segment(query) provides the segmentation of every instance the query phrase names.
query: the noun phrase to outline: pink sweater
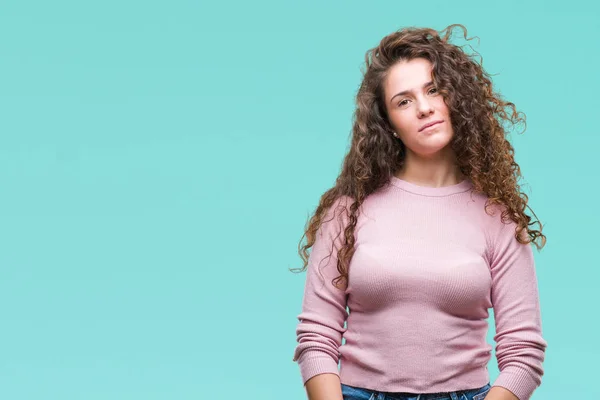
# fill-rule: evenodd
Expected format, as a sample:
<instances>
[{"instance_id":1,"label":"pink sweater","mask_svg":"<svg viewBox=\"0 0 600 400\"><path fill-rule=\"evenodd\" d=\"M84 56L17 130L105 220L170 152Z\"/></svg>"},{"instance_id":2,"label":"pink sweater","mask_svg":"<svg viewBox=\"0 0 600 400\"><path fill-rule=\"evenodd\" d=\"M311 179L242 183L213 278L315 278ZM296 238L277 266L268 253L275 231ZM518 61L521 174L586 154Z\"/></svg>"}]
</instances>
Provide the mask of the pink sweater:
<instances>
[{"instance_id":1,"label":"pink sweater","mask_svg":"<svg viewBox=\"0 0 600 400\"><path fill-rule=\"evenodd\" d=\"M331 221L336 204L349 203L349 197L340 198L324 220L310 254L301 312L298 316L297 339L293 360L298 362L303 382L316 375L324 373L338 374L342 383L376 391L426 393L456 391L481 387L490 381L487 365L491 357L492 346L486 342L488 310L494 308L496 356L500 373L492 385L507 388L521 400L529 399L541 382L546 343L542 335L537 281L532 245L521 245L514 237L516 223L503 224L500 219L501 209L494 205L495 216L487 215L484 209L486 196L469 191L473 183L467 179L456 185L435 188L422 186L392 176L388 186L369 196L362 204L355 232L356 250L349 267L349 286L344 292L332 286L331 280L337 276L336 253L342 242L342 234L335 240L341 225L338 218L342 214L342 223L348 223L345 213L340 207ZM333 244L334 252L327 258Z\"/></svg>"}]
</instances>

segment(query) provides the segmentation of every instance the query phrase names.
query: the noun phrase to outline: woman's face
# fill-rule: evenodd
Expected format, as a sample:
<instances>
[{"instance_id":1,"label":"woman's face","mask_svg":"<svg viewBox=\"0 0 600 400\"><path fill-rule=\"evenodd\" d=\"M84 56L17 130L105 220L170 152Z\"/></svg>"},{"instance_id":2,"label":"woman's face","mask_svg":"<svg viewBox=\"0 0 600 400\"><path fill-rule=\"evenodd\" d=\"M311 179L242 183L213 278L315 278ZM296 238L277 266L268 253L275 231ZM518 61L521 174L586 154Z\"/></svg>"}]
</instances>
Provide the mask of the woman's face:
<instances>
[{"instance_id":1,"label":"woman's face","mask_svg":"<svg viewBox=\"0 0 600 400\"><path fill-rule=\"evenodd\" d=\"M384 84L384 91L385 101L390 123L400 139L409 150L422 156L432 156L444 149L450 142L454 134L448 110L443 98L437 91L432 82L432 65L430 61L423 58L417 58L409 61L402 61L392 67ZM443 121L428 129L421 130L424 125L436 121Z\"/></svg>"}]
</instances>

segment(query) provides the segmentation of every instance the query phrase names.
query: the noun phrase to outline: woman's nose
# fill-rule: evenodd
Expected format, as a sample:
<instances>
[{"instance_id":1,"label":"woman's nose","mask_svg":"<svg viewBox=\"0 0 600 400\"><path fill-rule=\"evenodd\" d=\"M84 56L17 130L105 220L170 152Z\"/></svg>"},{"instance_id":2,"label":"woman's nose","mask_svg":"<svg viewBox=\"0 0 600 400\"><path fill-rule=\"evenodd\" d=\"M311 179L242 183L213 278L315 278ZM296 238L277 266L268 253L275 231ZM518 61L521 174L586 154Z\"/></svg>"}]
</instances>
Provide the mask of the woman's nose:
<instances>
[{"instance_id":1,"label":"woman's nose","mask_svg":"<svg viewBox=\"0 0 600 400\"><path fill-rule=\"evenodd\" d=\"M426 101L423 101L419 103L418 109L420 114L423 115L427 115L431 113L433 109L433 108L430 103Z\"/></svg>"}]
</instances>

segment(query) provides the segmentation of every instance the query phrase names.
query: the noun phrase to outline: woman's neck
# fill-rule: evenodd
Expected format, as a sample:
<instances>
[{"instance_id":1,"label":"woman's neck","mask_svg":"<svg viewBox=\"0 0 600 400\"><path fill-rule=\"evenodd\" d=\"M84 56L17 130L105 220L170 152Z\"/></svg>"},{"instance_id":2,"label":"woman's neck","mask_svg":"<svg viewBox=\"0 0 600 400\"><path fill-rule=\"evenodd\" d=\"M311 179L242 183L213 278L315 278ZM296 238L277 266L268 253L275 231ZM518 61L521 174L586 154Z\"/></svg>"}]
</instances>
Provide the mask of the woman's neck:
<instances>
[{"instance_id":1,"label":"woman's neck","mask_svg":"<svg viewBox=\"0 0 600 400\"><path fill-rule=\"evenodd\" d=\"M418 185L432 187L439 187L455 185L463 181L466 177L455 163L455 159L452 155L437 159L425 159L413 156L406 157L404 164L394 175L398 178Z\"/></svg>"}]
</instances>

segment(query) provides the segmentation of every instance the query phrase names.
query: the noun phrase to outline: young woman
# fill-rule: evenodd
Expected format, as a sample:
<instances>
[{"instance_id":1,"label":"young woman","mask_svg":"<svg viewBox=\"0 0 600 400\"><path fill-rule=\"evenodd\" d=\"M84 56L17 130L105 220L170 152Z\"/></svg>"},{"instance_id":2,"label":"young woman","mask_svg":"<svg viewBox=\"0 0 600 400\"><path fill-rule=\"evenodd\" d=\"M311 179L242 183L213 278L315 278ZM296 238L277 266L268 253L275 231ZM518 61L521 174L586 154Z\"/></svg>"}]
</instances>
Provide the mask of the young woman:
<instances>
[{"instance_id":1,"label":"young woman","mask_svg":"<svg viewBox=\"0 0 600 400\"><path fill-rule=\"evenodd\" d=\"M493 91L491 80L480 64L449 41L453 28L462 25L450 25L439 34L435 30L411 27L390 34L367 53L363 82L358 90L351 146L334 187L324 193L306 229L307 244L299 249L307 274L293 360L298 362L309 400L411 400L526 400L541 383L546 342L542 336L537 280L531 242L540 250L547 239L524 212L528 199L516 181L521 174L503 124L525 122L512 104ZM491 385L487 368L492 348L486 341L488 310L494 311L496 352L500 375Z\"/></svg>"}]
</instances>

